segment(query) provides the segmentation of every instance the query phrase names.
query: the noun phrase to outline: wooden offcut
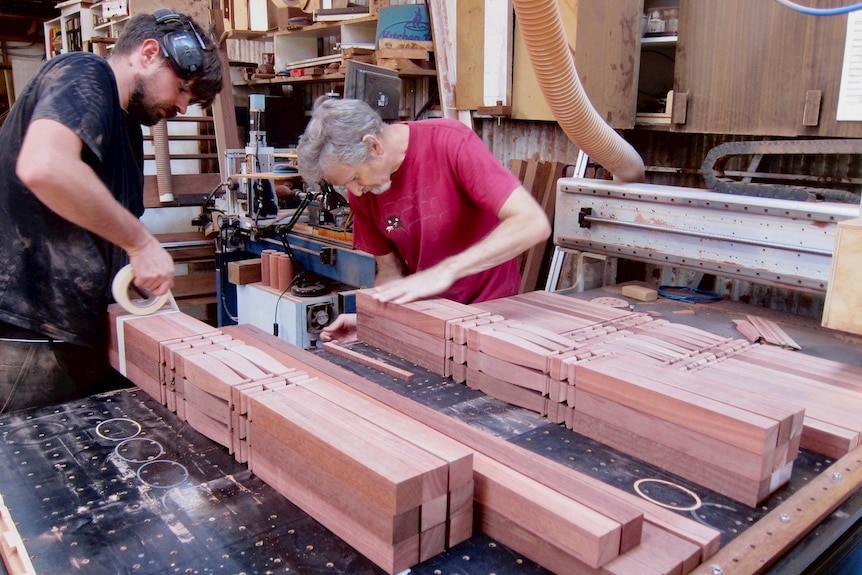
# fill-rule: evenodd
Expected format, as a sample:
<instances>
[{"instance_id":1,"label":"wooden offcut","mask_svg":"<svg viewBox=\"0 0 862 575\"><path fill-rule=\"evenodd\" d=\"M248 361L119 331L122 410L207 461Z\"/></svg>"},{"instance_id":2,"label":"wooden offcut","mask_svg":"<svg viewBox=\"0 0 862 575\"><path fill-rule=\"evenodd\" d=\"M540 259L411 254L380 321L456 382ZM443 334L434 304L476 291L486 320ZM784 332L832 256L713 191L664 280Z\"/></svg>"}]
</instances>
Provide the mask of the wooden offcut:
<instances>
[{"instance_id":1,"label":"wooden offcut","mask_svg":"<svg viewBox=\"0 0 862 575\"><path fill-rule=\"evenodd\" d=\"M230 262L228 264L228 282L235 285L244 285L262 281L261 258L252 258L252 259Z\"/></svg>"}]
</instances>

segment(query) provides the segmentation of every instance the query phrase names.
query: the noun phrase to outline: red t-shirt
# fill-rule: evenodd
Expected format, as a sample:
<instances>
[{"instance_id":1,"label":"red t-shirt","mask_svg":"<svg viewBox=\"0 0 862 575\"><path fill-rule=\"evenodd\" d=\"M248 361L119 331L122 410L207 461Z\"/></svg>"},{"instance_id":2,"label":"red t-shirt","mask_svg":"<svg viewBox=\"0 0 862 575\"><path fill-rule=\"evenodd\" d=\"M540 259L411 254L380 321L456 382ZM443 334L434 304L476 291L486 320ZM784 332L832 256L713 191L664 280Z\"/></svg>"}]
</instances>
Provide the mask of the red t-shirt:
<instances>
[{"instance_id":1,"label":"red t-shirt","mask_svg":"<svg viewBox=\"0 0 862 575\"><path fill-rule=\"evenodd\" d=\"M484 238L499 222L497 215L504 203L521 182L493 156L478 136L467 126L457 121L445 119L433 119L409 123L409 144L403 164L392 176L392 187L383 194L348 195L354 218L354 243L356 248L378 256L394 252L403 259L409 274L429 268L450 256L459 253ZM458 280L441 297L464 303L478 302L512 295L518 292L520 281L516 257L498 266Z\"/></svg>"}]
</instances>

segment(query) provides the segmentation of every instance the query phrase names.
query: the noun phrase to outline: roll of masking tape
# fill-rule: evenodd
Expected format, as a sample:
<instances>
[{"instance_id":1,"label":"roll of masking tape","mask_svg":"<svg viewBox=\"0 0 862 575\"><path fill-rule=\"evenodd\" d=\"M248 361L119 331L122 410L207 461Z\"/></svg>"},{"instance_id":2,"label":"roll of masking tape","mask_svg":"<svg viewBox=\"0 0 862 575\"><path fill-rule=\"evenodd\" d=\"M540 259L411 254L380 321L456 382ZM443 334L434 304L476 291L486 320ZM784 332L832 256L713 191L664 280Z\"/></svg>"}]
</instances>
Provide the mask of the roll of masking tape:
<instances>
[{"instance_id":1,"label":"roll of masking tape","mask_svg":"<svg viewBox=\"0 0 862 575\"><path fill-rule=\"evenodd\" d=\"M137 315L149 315L161 309L170 297L170 292L160 296L155 296L145 299L138 299L132 300L129 295L129 288L134 278L134 273L130 263L121 269L114 278L112 285L112 293L115 300L118 303L129 313Z\"/></svg>"}]
</instances>

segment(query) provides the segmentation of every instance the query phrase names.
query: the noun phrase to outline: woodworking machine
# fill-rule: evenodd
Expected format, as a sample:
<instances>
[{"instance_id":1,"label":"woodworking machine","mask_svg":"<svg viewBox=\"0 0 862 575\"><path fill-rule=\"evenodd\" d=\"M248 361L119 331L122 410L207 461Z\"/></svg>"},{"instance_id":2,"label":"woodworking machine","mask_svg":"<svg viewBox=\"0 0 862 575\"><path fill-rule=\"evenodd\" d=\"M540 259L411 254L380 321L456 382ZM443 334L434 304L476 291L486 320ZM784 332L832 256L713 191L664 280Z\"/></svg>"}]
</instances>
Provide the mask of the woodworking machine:
<instances>
[{"instance_id":1,"label":"woodworking machine","mask_svg":"<svg viewBox=\"0 0 862 575\"><path fill-rule=\"evenodd\" d=\"M321 328L340 311L349 310L353 302L346 302L339 292L374 285L374 260L370 255L353 249L349 205L343 194L329 185L303 186L294 167L277 165L276 160L280 155L267 141L266 132L261 129L265 103L263 95L250 95L249 137L245 149L226 150L223 172L231 175L204 202L201 215L193 221L193 225L213 230L217 235L218 268L217 272L218 322L220 326L238 322L252 323L268 331L278 331L274 326L284 324L279 336L300 347L313 347ZM275 249L288 253L294 261L295 283L289 292L275 294L245 290L240 293L225 280L227 262L255 257L265 249ZM244 300L245 310L240 309Z\"/></svg>"},{"instance_id":2,"label":"woodworking machine","mask_svg":"<svg viewBox=\"0 0 862 575\"><path fill-rule=\"evenodd\" d=\"M759 283L824 294L828 284L838 222L860 216L860 206L834 202L813 202L735 195L700 189L577 178L560 178L557 187L554 242L558 247L656 264L676 266Z\"/></svg>"}]
</instances>

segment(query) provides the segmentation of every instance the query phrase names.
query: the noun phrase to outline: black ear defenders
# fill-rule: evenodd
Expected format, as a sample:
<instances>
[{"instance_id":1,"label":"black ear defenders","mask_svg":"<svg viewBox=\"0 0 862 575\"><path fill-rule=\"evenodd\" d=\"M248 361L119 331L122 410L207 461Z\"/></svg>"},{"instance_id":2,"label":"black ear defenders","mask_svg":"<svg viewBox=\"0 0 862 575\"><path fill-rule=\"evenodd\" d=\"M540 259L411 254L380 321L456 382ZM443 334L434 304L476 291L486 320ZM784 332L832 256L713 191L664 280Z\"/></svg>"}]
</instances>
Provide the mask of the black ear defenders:
<instances>
[{"instance_id":1,"label":"black ear defenders","mask_svg":"<svg viewBox=\"0 0 862 575\"><path fill-rule=\"evenodd\" d=\"M202 51L206 49L205 43L195 28L191 21L182 21L179 15L167 9L160 9L154 12L157 26L174 23L180 23L181 29L169 32L160 40L163 55L177 74L181 77L187 79L202 72L203 56Z\"/></svg>"}]
</instances>

